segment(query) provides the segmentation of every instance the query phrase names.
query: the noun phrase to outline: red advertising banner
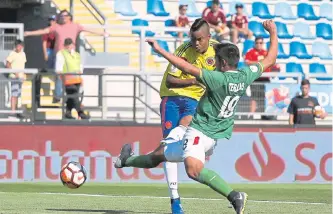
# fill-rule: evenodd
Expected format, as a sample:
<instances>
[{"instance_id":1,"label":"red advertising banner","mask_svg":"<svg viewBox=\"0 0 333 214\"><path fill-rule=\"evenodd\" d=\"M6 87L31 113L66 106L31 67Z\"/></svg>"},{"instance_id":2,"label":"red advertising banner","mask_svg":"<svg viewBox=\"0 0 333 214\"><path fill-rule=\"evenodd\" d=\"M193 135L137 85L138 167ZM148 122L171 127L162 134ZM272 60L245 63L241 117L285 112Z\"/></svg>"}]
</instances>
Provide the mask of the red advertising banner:
<instances>
[{"instance_id":1,"label":"red advertising banner","mask_svg":"<svg viewBox=\"0 0 333 214\"><path fill-rule=\"evenodd\" d=\"M119 154L121 146L126 143L132 143L135 154L144 154L148 153L156 148L161 138L161 131L159 127L143 127L69 126L26 126L1 126L0 131L1 138L0 149L0 182L33 181L58 181L61 166L71 160L75 160L84 165L88 173L89 182L164 182L164 174L162 169L135 169L131 168L117 169L113 168L113 161ZM271 128L260 131L256 128L236 128L232 140L225 142L220 142L212 157L207 162L207 167L227 175L226 180L230 182L244 182L255 181L268 182L272 181L279 182L291 182L295 180L310 182L326 182L332 180L332 138L330 129L322 129L318 131ZM180 171L180 180L189 181L185 173Z\"/></svg>"}]
</instances>

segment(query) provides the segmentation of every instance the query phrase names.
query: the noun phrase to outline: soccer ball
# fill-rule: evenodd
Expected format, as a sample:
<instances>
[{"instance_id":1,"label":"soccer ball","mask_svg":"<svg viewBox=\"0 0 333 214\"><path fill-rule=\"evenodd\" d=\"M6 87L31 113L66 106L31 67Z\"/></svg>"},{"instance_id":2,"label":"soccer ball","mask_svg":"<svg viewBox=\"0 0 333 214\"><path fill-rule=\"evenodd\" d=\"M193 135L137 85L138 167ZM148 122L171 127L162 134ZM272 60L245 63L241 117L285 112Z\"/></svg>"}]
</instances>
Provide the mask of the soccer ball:
<instances>
[{"instance_id":1,"label":"soccer ball","mask_svg":"<svg viewBox=\"0 0 333 214\"><path fill-rule=\"evenodd\" d=\"M322 108L322 107L318 105L319 106L315 106L313 109L313 113L316 118L320 118L323 113L325 112L324 108Z\"/></svg>"},{"instance_id":2,"label":"soccer ball","mask_svg":"<svg viewBox=\"0 0 333 214\"><path fill-rule=\"evenodd\" d=\"M64 186L66 186L71 189L75 189L78 188L84 184L87 178L87 174L85 169L80 163L76 162L69 162L63 166L60 172L60 178Z\"/></svg>"}]
</instances>

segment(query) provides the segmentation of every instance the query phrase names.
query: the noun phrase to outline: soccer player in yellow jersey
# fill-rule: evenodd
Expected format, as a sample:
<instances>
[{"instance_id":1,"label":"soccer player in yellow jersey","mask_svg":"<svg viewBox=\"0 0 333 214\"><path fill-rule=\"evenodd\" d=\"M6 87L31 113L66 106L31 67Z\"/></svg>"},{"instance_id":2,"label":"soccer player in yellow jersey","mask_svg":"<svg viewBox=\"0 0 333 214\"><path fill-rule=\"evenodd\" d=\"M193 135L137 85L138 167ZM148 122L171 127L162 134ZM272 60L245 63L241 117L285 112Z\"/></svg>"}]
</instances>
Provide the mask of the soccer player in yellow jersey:
<instances>
[{"instance_id":1,"label":"soccer player in yellow jersey","mask_svg":"<svg viewBox=\"0 0 333 214\"><path fill-rule=\"evenodd\" d=\"M187 127L191 121L196 109L198 102L206 90L197 82L196 78L191 75L185 73L169 64L163 78L160 89L161 103L160 108L163 137L167 139L170 132L175 127L180 126L183 128ZM200 18L195 20L190 30L191 42L186 42L175 51L175 55L182 58L199 68L210 70L215 70L215 53L213 45L219 43L216 41L211 39L208 23L203 19ZM172 214L183 214L183 210L180 202L180 198L178 192L177 163L166 162L164 165L164 170L166 175L171 201Z\"/></svg>"}]
</instances>

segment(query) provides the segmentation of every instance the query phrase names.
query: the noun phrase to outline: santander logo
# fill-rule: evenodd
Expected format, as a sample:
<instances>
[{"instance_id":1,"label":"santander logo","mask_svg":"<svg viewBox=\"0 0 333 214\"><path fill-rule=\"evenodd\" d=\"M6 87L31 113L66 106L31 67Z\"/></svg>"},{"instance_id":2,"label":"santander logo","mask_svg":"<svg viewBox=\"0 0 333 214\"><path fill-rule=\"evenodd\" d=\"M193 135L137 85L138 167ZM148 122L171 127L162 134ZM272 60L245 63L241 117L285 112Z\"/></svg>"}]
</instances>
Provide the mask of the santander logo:
<instances>
[{"instance_id":1,"label":"santander logo","mask_svg":"<svg viewBox=\"0 0 333 214\"><path fill-rule=\"evenodd\" d=\"M272 153L271 148L269 144L262 131L260 129L259 134L260 144L254 141L252 148L253 151L245 154L240 157L236 162L235 167L239 175L248 180L253 181L270 181L280 176L284 172L285 168L285 164L282 158L276 154Z\"/></svg>"}]
</instances>

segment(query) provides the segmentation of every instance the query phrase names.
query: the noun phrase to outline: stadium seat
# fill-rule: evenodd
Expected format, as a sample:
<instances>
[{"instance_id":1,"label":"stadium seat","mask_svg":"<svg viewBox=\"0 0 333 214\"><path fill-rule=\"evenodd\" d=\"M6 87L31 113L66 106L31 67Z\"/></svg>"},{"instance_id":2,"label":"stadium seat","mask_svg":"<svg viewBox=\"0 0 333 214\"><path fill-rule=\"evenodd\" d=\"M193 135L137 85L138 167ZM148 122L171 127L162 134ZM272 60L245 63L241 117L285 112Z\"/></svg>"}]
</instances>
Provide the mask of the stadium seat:
<instances>
[{"instance_id":1,"label":"stadium seat","mask_svg":"<svg viewBox=\"0 0 333 214\"><path fill-rule=\"evenodd\" d=\"M319 57L320 59L327 60L331 60L333 59L331 51L328 45L328 44L320 42L314 42L312 48L312 55L315 57Z\"/></svg>"},{"instance_id":2,"label":"stadium seat","mask_svg":"<svg viewBox=\"0 0 333 214\"><path fill-rule=\"evenodd\" d=\"M288 3L280 2L275 5L275 11L274 15L277 17L281 17L282 19L291 20L296 20L297 18L293 13L291 8L289 4Z\"/></svg>"},{"instance_id":3,"label":"stadium seat","mask_svg":"<svg viewBox=\"0 0 333 214\"><path fill-rule=\"evenodd\" d=\"M327 74L327 72L325 66L322 64L316 63L312 63L311 65L310 63L309 69L309 73L312 74ZM326 77L316 77L317 80L322 81L328 81L332 80L332 78Z\"/></svg>"},{"instance_id":4,"label":"stadium seat","mask_svg":"<svg viewBox=\"0 0 333 214\"><path fill-rule=\"evenodd\" d=\"M147 3L147 12L148 14L152 14L156 16L167 16L171 15L167 12L165 10L162 0L148 0Z\"/></svg>"},{"instance_id":5,"label":"stadium seat","mask_svg":"<svg viewBox=\"0 0 333 214\"><path fill-rule=\"evenodd\" d=\"M316 33L317 37L320 37L325 39L326 40L332 40L332 26L329 24L322 23L318 23L316 26Z\"/></svg>"},{"instance_id":6,"label":"stadium seat","mask_svg":"<svg viewBox=\"0 0 333 214\"><path fill-rule=\"evenodd\" d=\"M131 0L115 0L114 5L114 9L115 13L118 13L124 16L136 16L137 14L138 13L134 11L132 7Z\"/></svg>"},{"instance_id":7,"label":"stadium seat","mask_svg":"<svg viewBox=\"0 0 333 214\"><path fill-rule=\"evenodd\" d=\"M267 32L266 32L261 23L254 21L250 21L248 27L249 25L249 28L257 38L257 36L263 36L261 37L268 38L269 36Z\"/></svg>"},{"instance_id":8,"label":"stadium seat","mask_svg":"<svg viewBox=\"0 0 333 214\"><path fill-rule=\"evenodd\" d=\"M306 78L305 77L302 66L300 65L302 64L292 63L287 63L286 66L286 73L301 73L302 75L302 79ZM297 78L295 77L292 79L297 80Z\"/></svg>"},{"instance_id":9,"label":"stadium seat","mask_svg":"<svg viewBox=\"0 0 333 214\"><path fill-rule=\"evenodd\" d=\"M333 17L332 9L332 5L328 3L323 3L325 4L321 4L320 9L320 16L321 18L325 18L330 21L332 21Z\"/></svg>"},{"instance_id":10,"label":"stadium seat","mask_svg":"<svg viewBox=\"0 0 333 214\"><path fill-rule=\"evenodd\" d=\"M242 55L244 56L248 51L254 47L254 45L255 45L253 40L245 40L243 44L243 50Z\"/></svg>"},{"instance_id":11,"label":"stadium seat","mask_svg":"<svg viewBox=\"0 0 333 214\"><path fill-rule=\"evenodd\" d=\"M245 67L246 66L245 62L241 61L238 63L237 69L240 69Z\"/></svg>"},{"instance_id":12,"label":"stadium seat","mask_svg":"<svg viewBox=\"0 0 333 214\"><path fill-rule=\"evenodd\" d=\"M281 43L278 43L278 58L281 59L285 59L289 58L289 55L286 54ZM270 46L270 42L268 42L267 45L267 50L268 50Z\"/></svg>"},{"instance_id":13,"label":"stadium seat","mask_svg":"<svg viewBox=\"0 0 333 214\"><path fill-rule=\"evenodd\" d=\"M162 40L157 40L158 43L160 47L161 47L168 52L170 52L169 47L166 41ZM151 49L151 53L152 55L156 55L160 57L162 57L160 55L153 51L153 49Z\"/></svg>"},{"instance_id":14,"label":"stadium seat","mask_svg":"<svg viewBox=\"0 0 333 214\"><path fill-rule=\"evenodd\" d=\"M300 59L311 59L312 57L312 56L308 54L307 50L304 44L299 42L298 42L295 41L290 43L290 56L294 56Z\"/></svg>"},{"instance_id":15,"label":"stadium seat","mask_svg":"<svg viewBox=\"0 0 333 214\"><path fill-rule=\"evenodd\" d=\"M196 8L195 0L189 0L183 3L188 5L187 13L186 13L188 17L201 17L202 14L198 11L197 6Z\"/></svg>"},{"instance_id":16,"label":"stadium seat","mask_svg":"<svg viewBox=\"0 0 333 214\"><path fill-rule=\"evenodd\" d=\"M149 26L148 21L140 19L136 19L132 20L132 26ZM155 33L149 30L147 30L145 36L147 37L151 37L155 35ZM135 34L141 35L141 31L139 30L132 30L132 33Z\"/></svg>"},{"instance_id":17,"label":"stadium seat","mask_svg":"<svg viewBox=\"0 0 333 214\"><path fill-rule=\"evenodd\" d=\"M280 38L285 39L289 39L293 38L293 35L290 35L287 28L286 24L280 22L276 22L277 30L279 39Z\"/></svg>"},{"instance_id":18,"label":"stadium seat","mask_svg":"<svg viewBox=\"0 0 333 214\"><path fill-rule=\"evenodd\" d=\"M252 17L252 15L251 14L247 12L246 7L242 2L235 1L231 1L230 3L229 1L229 14L227 15L232 15L236 14L236 10L235 8L236 4L243 4L244 8L243 6L243 13L248 16L248 18Z\"/></svg>"},{"instance_id":19,"label":"stadium seat","mask_svg":"<svg viewBox=\"0 0 333 214\"><path fill-rule=\"evenodd\" d=\"M169 19L165 21L165 27L175 27L176 25L175 20L171 19ZM165 31L166 34L169 34L175 37L179 36L178 35L178 34L177 32L169 31Z\"/></svg>"},{"instance_id":20,"label":"stadium seat","mask_svg":"<svg viewBox=\"0 0 333 214\"><path fill-rule=\"evenodd\" d=\"M294 24L294 28L293 32L295 37L300 37L302 39L316 39L316 38L312 33L308 24L301 22L297 22Z\"/></svg>"},{"instance_id":21,"label":"stadium seat","mask_svg":"<svg viewBox=\"0 0 333 214\"><path fill-rule=\"evenodd\" d=\"M307 20L318 20L321 18L315 15L315 14L312 6L308 4L304 3L301 3L297 5L297 13L299 18L303 18Z\"/></svg>"},{"instance_id":22,"label":"stadium seat","mask_svg":"<svg viewBox=\"0 0 333 214\"><path fill-rule=\"evenodd\" d=\"M270 19L274 17L274 16L271 15L267 6L265 3L258 2L254 2L252 5L252 15L255 16L256 16L262 19Z\"/></svg>"},{"instance_id":23,"label":"stadium seat","mask_svg":"<svg viewBox=\"0 0 333 214\"><path fill-rule=\"evenodd\" d=\"M206 5L207 7L211 7L212 3L212 1L207 1ZM221 2L220 1L220 6L223 10L223 6Z\"/></svg>"}]
</instances>

